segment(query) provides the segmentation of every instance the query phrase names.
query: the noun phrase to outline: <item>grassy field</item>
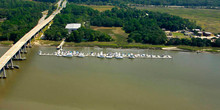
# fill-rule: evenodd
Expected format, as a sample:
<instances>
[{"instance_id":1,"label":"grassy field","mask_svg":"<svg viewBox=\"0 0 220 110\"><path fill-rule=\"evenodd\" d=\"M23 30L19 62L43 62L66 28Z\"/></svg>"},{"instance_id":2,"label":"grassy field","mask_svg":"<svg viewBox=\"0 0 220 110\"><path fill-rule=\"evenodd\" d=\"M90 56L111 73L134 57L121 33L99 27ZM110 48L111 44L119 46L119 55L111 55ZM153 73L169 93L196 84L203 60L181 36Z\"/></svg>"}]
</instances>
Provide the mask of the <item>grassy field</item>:
<instances>
[{"instance_id":1,"label":"grassy field","mask_svg":"<svg viewBox=\"0 0 220 110\"><path fill-rule=\"evenodd\" d=\"M102 47L121 48L137 48L146 49L150 48L155 49L162 49L164 47L168 47L170 46L158 45L144 44L136 43L128 44L127 41L128 34L123 31L121 27L103 27L91 26L92 29L106 33L110 35L111 35L114 40L115 41L109 42L96 42L98 41L92 42L80 42L82 43L67 42L63 45L65 46L69 46L82 47L93 47L95 46ZM59 45L61 41L54 41L44 40L36 39L35 42L35 44L41 46L39 45L46 46L57 46Z\"/></svg>"},{"instance_id":2,"label":"grassy field","mask_svg":"<svg viewBox=\"0 0 220 110\"><path fill-rule=\"evenodd\" d=\"M218 47L201 47L189 46L181 45L183 46L179 45L181 46L177 46L178 48L190 51L196 51L205 52L209 52L220 53L220 48Z\"/></svg>"},{"instance_id":3,"label":"grassy field","mask_svg":"<svg viewBox=\"0 0 220 110\"><path fill-rule=\"evenodd\" d=\"M97 10L101 12L103 11L110 10L113 8L114 8L114 6L104 5L83 5L81 6L85 6L93 8L95 10Z\"/></svg>"},{"instance_id":4,"label":"grassy field","mask_svg":"<svg viewBox=\"0 0 220 110\"><path fill-rule=\"evenodd\" d=\"M108 34L112 36L112 37L115 41L115 44L120 45L127 45L128 44L127 41L128 34L123 30L122 29L121 27L103 27L91 26L92 29L100 31Z\"/></svg>"},{"instance_id":5,"label":"grassy field","mask_svg":"<svg viewBox=\"0 0 220 110\"><path fill-rule=\"evenodd\" d=\"M172 33L173 37L176 38L176 37L181 38L191 38L189 36L185 36L183 33L173 32Z\"/></svg>"},{"instance_id":6,"label":"grassy field","mask_svg":"<svg viewBox=\"0 0 220 110\"><path fill-rule=\"evenodd\" d=\"M124 32L121 27L103 27L91 26L92 29L106 33L110 35L111 35L114 40L115 41L109 42L96 42L98 41L92 42L80 42L82 43L67 42L63 45L65 46L69 46L82 47L93 47L95 46L102 47L121 48L132 48L149 49L161 49L167 47L177 47L175 46L156 45L147 44L135 43L127 43L127 40L128 34ZM184 46L177 46L178 48L190 51L201 51L216 52L220 52L220 48L210 47L202 47ZM60 41L56 41L40 40L40 44L42 45L57 46L59 45ZM180 33L175 33L175 35L184 37L184 35Z\"/></svg>"},{"instance_id":7,"label":"grassy field","mask_svg":"<svg viewBox=\"0 0 220 110\"><path fill-rule=\"evenodd\" d=\"M198 25L199 25L207 31L209 31L213 33L220 33L220 10L210 9L198 9L182 8L173 8L157 7L137 7L135 8L144 10L146 9L150 11L156 11L164 13L168 13L174 15L175 15L192 20L195 20Z\"/></svg>"},{"instance_id":8,"label":"grassy field","mask_svg":"<svg viewBox=\"0 0 220 110\"><path fill-rule=\"evenodd\" d=\"M9 46L13 44L13 41L0 41L0 45L7 46Z\"/></svg>"}]
</instances>

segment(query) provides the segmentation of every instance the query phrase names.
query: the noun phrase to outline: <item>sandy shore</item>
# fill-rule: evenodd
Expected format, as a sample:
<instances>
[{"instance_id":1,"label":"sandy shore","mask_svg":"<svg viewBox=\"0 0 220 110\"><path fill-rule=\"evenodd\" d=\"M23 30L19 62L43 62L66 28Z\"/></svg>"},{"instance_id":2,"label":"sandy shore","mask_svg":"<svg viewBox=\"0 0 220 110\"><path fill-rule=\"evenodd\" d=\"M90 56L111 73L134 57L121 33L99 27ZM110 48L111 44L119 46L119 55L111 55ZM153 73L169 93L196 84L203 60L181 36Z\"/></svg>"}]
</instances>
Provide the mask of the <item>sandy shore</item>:
<instances>
[{"instance_id":1,"label":"sandy shore","mask_svg":"<svg viewBox=\"0 0 220 110\"><path fill-rule=\"evenodd\" d=\"M183 50L176 47L165 47L167 48L162 48L162 50L177 51L179 51Z\"/></svg>"}]
</instances>

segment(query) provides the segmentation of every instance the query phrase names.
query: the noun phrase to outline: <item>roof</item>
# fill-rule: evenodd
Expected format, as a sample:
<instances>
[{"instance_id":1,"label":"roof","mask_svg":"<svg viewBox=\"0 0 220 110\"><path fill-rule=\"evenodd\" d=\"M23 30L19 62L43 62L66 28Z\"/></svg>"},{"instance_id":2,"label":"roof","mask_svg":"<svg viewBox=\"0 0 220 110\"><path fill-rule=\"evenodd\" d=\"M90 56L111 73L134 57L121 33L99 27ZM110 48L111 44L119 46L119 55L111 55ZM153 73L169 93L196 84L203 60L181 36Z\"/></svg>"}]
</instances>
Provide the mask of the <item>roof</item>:
<instances>
[{"instance_id":1,"label":"roof","mask_svg":"<svg viewBox=\"0 0 220 110\"><path fill-rule=\"evenodd\" d=\"M204 33L211 34L211 32L210 32L206 32Z\"/></svg>"},{"instance_id":2,"label":"roof","mask_svg":"<svg viewBox=\"0 0 220 110\"><path fill-rule=\"evenodd\" d=\"M68 29L79 29L81 27L81 23L70 23L72 24L67 24L65 28Z\"/></svg>"},{"instance_id":3,"label":"roof","mask_svg":"<svg viewBox=\"0 0 220 110\"><path fill-rule=\"evenodd\" d=\"M200 29L193 29L193 31L200 31Z\"/></svg>"}]
</instances>

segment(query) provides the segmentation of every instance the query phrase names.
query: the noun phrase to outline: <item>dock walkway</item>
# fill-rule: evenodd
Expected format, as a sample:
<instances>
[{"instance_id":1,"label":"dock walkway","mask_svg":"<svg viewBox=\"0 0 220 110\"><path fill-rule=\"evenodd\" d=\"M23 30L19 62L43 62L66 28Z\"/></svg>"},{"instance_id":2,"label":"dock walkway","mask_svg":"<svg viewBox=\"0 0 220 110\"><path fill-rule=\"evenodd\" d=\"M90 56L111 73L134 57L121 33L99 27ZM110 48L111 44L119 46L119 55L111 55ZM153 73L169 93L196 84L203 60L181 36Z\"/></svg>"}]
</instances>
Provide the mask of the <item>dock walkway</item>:
<instances>
[{"instance_id":1,"label":"dock walkway","mask_svg":"<svg viewBox=\"0 0 220 110\"><path fill-rule=\"evenodd\" d=\"M62 41L58 47L57 45L57 50L62 49L63 45L64 45L65 41L66 38L65 38L63 39L62 40Z\"/></svg>"}]
</instances>

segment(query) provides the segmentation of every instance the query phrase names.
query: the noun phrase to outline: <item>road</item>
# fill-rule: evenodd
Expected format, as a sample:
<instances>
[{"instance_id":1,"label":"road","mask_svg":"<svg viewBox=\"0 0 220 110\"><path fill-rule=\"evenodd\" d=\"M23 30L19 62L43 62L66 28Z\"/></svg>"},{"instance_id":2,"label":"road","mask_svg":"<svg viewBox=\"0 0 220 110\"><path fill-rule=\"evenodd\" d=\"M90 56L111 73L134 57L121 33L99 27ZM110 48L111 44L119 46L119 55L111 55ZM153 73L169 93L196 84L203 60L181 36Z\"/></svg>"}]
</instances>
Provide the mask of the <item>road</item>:
<instances>
[{"instance_id":1,"label":"road","mask_svg":"<svg viewBox=\"0 0 220 110\"><path fill-rule=\"evenodd\" d=\"M13 57L25 44L26 43L34 36L43 28L49 23L51 22L56 15L56 14L60 13L60 12L66 4L67 3L66 0L63 3L61 8L59 10L59 7L58 7L56 11L52 12L54 13L50 15L47 19L43 21L39 24L38 24L31 30L27 33L15 44L0 58L0 69L1 71L3 67L4 69L4 67ZM57 3L60 4L62 1L62 0L61 0ZM61 5L57 5L59 6Z\"/></svg>"}]
</instances>

